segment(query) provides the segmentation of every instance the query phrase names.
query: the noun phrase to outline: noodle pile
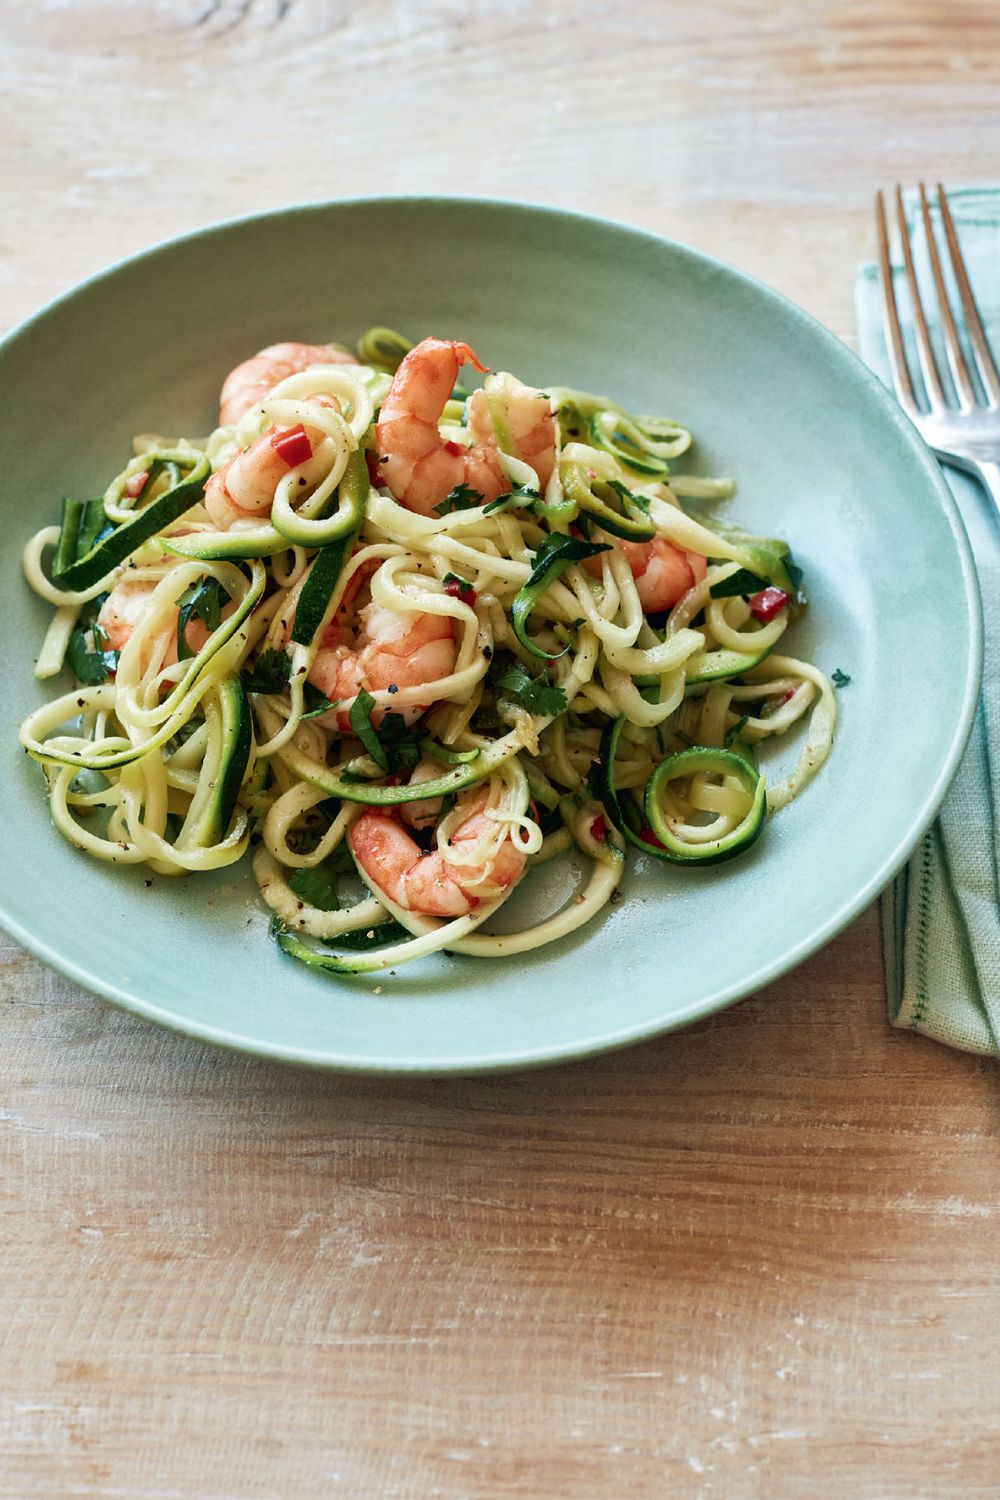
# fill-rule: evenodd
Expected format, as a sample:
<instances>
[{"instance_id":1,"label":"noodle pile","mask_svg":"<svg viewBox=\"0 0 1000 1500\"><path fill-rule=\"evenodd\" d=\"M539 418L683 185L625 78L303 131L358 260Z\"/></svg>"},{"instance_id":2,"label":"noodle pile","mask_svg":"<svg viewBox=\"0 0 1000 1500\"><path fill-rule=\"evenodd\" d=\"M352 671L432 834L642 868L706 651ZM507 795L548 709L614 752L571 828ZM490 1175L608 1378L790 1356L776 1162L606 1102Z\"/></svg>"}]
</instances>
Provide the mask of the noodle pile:
<instances>
[{"instance_id":1,"label":"noodle pile","mask_svg":"<svg viewBox=\"0 0 1000 1500\"><path fill-rule=\"evenodd\" d=\"M547 484L498 438L510 492L489 504L463 486L428 516L404 507L375 478L373 425L407 343L377 328L358 341L358 365L319 365L282 380L234 426L219 427L204 441L137 438L135 456L98 502L65 502L62 525L41 529L24 550L28 584L56 608L36 669L44 679L71 665L80 684L28 716L20 741L44 769L55 827L77 848L110 863L145 865L162 876L235 864L253 843L253 868L279 944L294 957L337 974L380 970L440 949L488 958L526 951L587 924L616 891L630 845L673 863L713 862L740 852L820 768L831 746L837 710L832 685L818 668L776 650L805 601L786 544L699 520L681 504L728 499L732 483L673 473L692 436L675 422L631 416L610 400L567 388L547 388L559 446ZM366 603L399 617L442 616L454 632L454 669L432 683L390 684L334 705L309 681L325 639L355 640ZM396 816L417 803L416 783L427 786L413 838L466 880L475 900L467 915L438 918L396 902L362 869L371 894L347 904L351 827L373 807ZM322 439L277 485L270 513L220 532L203 504L205 480L264 433L304 423ZM518 932L495 936L480 930L511 892L489 876L502 846L524 855L526 871L576 846L590 863L583 890L558 914ZM663 616L646 615L622 540L656 537L709 561L703 577ZM765 789L753 747L807 719L808 727L795 769ZM102 601L130 594L141 602L120 655L110 649L97 620ZM442 442L468 445L466 393L457 387L440 420ZM460 836L474 798L485 813L472 845Z\"/></svg>"}]
</instances>

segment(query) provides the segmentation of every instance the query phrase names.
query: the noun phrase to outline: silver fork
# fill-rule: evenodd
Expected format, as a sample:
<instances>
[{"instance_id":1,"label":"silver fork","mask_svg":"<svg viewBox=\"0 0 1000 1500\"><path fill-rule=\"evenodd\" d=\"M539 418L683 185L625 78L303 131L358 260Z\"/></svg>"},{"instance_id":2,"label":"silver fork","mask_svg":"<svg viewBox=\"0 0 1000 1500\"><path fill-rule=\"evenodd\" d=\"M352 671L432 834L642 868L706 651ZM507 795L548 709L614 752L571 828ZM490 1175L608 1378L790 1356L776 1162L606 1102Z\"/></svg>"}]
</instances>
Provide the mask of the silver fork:
<instances>
[{"instance_id":1,"label":"silver fork","mask_svg":"<svg viewBox=\"0 0 1000 1500\"><path fill-rule=\"evenodd\" d=\"M922 181L919 186L921 212L940 321L940 328L950 370L953 393L946 391L931 339L914 264L911 240L899 186L894 191L904 270L913 311L914 334L927 406L920 404L906 356L891 270L887 216L882 191L876 197L879 276L883 305L883 316L893 381L898 401L941 461L975 474L1000 509L1000 374L984 330L966 269L947 197L940 182L936 188L942 227L984 399L979 398L962 348L942 270L937 237L933 229L926 190Z\"/></svg>"}]
</instances>

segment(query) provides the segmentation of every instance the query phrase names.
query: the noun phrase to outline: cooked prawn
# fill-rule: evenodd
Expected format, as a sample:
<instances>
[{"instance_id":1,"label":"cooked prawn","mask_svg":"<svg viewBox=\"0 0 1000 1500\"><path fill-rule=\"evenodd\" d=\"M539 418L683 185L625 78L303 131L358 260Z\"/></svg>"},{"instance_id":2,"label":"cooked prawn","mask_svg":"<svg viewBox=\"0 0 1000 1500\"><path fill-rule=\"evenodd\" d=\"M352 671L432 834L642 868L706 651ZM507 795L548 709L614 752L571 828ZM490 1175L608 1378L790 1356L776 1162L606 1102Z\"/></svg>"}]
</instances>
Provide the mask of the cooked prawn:
<instances>
[{"instance_id":1,"label":"cooked prawn","mask_svg":"<svg viewBox=\"0 0 1000 1500\"><path fill-rule=\"evenodd\" d=\"M126 578L118 582L104 602L98 614L96 625L112 650L123 651L145 610L159 580ZM160 632L143 644L141 667L143 671L156 656L162 667L177 663L177 626L179 610L174 609ZM186 623L184 635L188 648L196 654L209 638L210 631L198 617L191 617ZM232 613L234 605L231 600L222 610L223 618Z\"/></svg>"},{"instance_id":2,"label":"cooked prawn","mask_svg":"<svg viewBox=\"0 0 1000 1500\"><path fill-rule=\"evenodd\" d=\"M252 522L253 518L270 512L278 483L289 472L290 464L280 451L280 440L295 429L275 427L271 428L246 448L238 452L220 469L211 475L205 487L204 504L211 520L218 529L227 530L239 522ZM308 426L302 426L310 447L314 449L323 439L323 432Z\"/></svg>"},{"instance_id":3,"label":"cooked prawn","mask_svg":"<svg viewBox=\"0 0 1000 1500\"><path fill-rule=\"evenodd\" d=\"M386 691L432 684L454 672L457 651L452 618L415 611L398 612L370 603L358 611L359 630L348 624L344 609L326 626L307 679L337 706L336 723L342 732L350 729L348 711L359 691ZM289 593L284 612L286 641L289 637L297 599L305 578ZM430 691L426 705L403 705L399 711L409 724L419 717L434 699ZM377 726L384 714L376 709L372 716ZM356 593L350 585L344 603Z\"/></svg>"},{"instance_id":4,"label":"cooked prawn","mask_svg":"<svg viewBox=\"0 0 1000 1500\"><path fill-rule=\"evenodd\" d=\"M527 386L510 374L503 374L487 380L487 389L474 392L469 401L469 428L483 444L496 446L497 438L494 411L503 429L500 446L534 468L543 491L551 475L556 459L554 419L549 399L544 393Z\"/></svg>"},{"instance_id":5,"label":"cooked prawn","mask_svg":"<svg viewBox=\"0 0 1000 1500\"><path fill-rule=\"evenodd\" d=\"M438 848L425 853L392 813L373 809L365 812L352 826L347 837L353 854L369 885L402 908L435 917L457 917L470 913L481 901L501 894L520 878L527 859L506 836L493 858L486 864L451 863ZM471 794L467 816L450 840L449 848L459 857L474 850L475 845L492 827L484 812L488 793L483 788Z\"/></svg>"},{"instance_id":6,"label":"cooked prawn","mask_svg":"<svg viewBox=\"0 0 1000 1500\"><path fill-rule=\"evenodd\" d=\"M297 342L282 342L267 347L235 367L224 380L220 395L220 425L233 425L283 379L319 364L356 364L357 360L346 352L327 345L313 345Z\"/></svg>"},{"instance_id":7,"label":"cooked prawn","mask_svg":"<svg viewBox=\"0 0 1000 1500\"><path fill-rule=\"evenodd\" d=\"M500 450L486 394L478 391L469 402L469 428L475 441L469 446L443 438L438 424L462 364L469 363L482 373L486 369L468 343L427 337L407 354L397 370L381 408L375 429L378 474L395 498L410 509L429 516L456 486L466 485L488 502L507 492L511 484L500 462ZM496 389L508 440L518 456L535 466L543 483L550 476L555 456L553 420L547 397L506 376Z\"/></svg>"},{"instance_id":8,"label":"cooked prawn","mask_svg":"<svg viewBox=\"0 0 1000 1500\"><path fill-rule=\"evenodd\" d=\"M645 613L656 613L670 609L692 588L705 577L707 563L704 556L678 547L660 535L647 542L641 543L613 537L602 532L599 539L612 544L625 556L635 581L640 602ZM601 555L596 555L585 560L583 566L592 576L599 577L602 571Z\"/></svg>"}]
</instances>

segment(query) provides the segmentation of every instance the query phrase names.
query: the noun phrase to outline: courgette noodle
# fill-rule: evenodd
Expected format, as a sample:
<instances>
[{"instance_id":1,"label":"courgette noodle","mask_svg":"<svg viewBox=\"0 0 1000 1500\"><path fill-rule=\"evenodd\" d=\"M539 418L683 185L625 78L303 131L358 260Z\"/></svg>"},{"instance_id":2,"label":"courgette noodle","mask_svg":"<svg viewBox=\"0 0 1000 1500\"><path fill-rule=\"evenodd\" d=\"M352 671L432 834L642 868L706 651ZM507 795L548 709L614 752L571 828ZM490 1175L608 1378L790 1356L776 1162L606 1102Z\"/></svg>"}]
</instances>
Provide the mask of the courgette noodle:
<instances>
[{"instance_id":1,"label":"courgette noodle","mask_svg":"<svg viewBox=\"0 0 1000 1500\"><path fill-rule=\"evenodd\" d=\"M20 743L44 772L55 827L92 857L172 875L230 866L254 844L253 869L280 950L323 975L377 974L438 951L498 959L560 940L594 919L616 894L628 857L706 868L744 853L825 762L833 741L837 705L831 681L813 665L774 650L806 602L787 543L703 518L705 504L730 498L733 481L674 471L693 450L692 433L670 418L631 414L614 400L568 387L525 388L512 375L487 373L481 394L445 379L436 426L423 399L403 435L398 410L429 346L373 326L357 342L273 371L239 418L200 441L144 437L101 498L63 500L61 523L38 531L23 552L27 583L56 610L35 666L39 680L70 671L78 684L41 705L21 725ZM485 929L522 877L574 847L589 867L578 893L559 911L513 933ZM758 745L809 721L793 771L769 786L755 760ZM535 413L530 434L517 425L522 402ZM368 891L352 899L346 882L359 874ZM434 870L433 892L421 896L420 875ZM412 480L425 460L438 479ZM268 350L246 364L267 369Z\"/></svg>"}]
</instances>

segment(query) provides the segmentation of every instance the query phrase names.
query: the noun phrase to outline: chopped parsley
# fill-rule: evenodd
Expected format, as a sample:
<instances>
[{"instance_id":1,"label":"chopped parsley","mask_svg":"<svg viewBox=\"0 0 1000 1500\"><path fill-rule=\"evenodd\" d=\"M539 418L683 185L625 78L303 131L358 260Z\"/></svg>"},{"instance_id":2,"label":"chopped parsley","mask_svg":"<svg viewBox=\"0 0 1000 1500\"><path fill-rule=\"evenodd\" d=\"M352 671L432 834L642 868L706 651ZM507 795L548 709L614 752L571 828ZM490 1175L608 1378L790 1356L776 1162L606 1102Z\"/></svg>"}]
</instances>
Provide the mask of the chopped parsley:
<instances>
[{"instance_id":1,"label":"chopped parsley","mask_svg":"<svg viewBox=\"0 0 1000 1500\"><path fill-rule=\"evenodd\" d=\"M192 619L200 619L210 633L215 631L221 623L221 610L230 597L215 577L207 577L191 585L178 599L177 648L178 661L182 661L194 655L186 640L186 627Z\"/></svg>"},{"instance_id":2,"label":"chopped parsley","mask_svg":"<svg viewBox=\"0 0 1000 1500\"><path fill-rule=\"evenodd\" d=\"M84 686L98 685L106 681L111 672L116 672L120 653L110 649L108 639L97 622L97 616L107 595L102 595L85 605L71 634L67 647L65 660L80 684Z\"/></svg>"},{"instance_id":3,"label":"chopped parsley","mask_svg":"<svg viewBox=\"0 0 1000 1500\"><path fill-rule=\"evenodd\" d=\"M541 497L537 491L527 486L515 485L511 491L496 498L484 506L484 514L490 514L504 508L519 508L529 510L534 510Z\"/></svg>"},{"instance_id":4,"label":"chopped parsley","mask_svg":"<svg viewBox=\"0 0 1000 1500\"><path fill-rule=\"evenodd\" d=\"M335 705L323 693L307 680L304 684L304 710L301 716L301 722L318 717L331 710Z\"/></svg>"},{"instance_id":5,"label":"chopped parsley","mask_svg":"<svg viewBox=\"0 0 1000 1500\"><path fill-rule=\"evenodd\" d=\"M495 684L497 690L505 696L514 700L530 713L545 716L556 716L565 711L567 704L565 693L550 682L544 671L536 678L532 678L520 662L514 662L497 676Z\"/></svg>"},{"instance_id":6,"label":"chopped parsley","mask_svg":"<svg viewBox=\"0 0 1000 1500\"><path fill-rule=\"evenodd\" d=\"M248 692L279 694L288 686L291 668L291 660L286 651L275 648L268 648L260 654L251 667L244 669L241 675L244 686Z\"/></svg>"},{"instance_id":7,"label":"chopped parsley","mask_svg":"<svg viewBox=\"0 0 1000 1500\"><path fill-rule=\"evenodd\" d=\"M288 885L299 899L309 905L323 911L339 910L340 903L337 891L337 870L328 866L327 861L316 866L297 868L288 876Z\"/></svg>"},{"instance_id":8,"label":"chopped parsley","mask_svg":"<svg viewBox=\"0 0 1000 1500\"><path fill-rule=\"evenodd\" d=\"M849 684L852 680L851 676L843 672L840 668L836 668L832 675L832 682L838 688L842 688Z\"/></svg>"},{"instance_id":9,"label":"chopped parsley","mask_svg":"<svg viewBox=\"0 0 1000 1500\"><path fill-rule=\"evenodd\" d=\"M421 757L419 740L410 730L403 715L395 712L386 712L378 731L378 736L387 758L389 770L394 773L412 771Z\"/></svg>"},{"instance_id":10,"label":"chopped parsley","mask_svg":"<svg viewBox=\"0 0 1000 1500\"><path fill-rule=\"evenodd\" d=\"M368 755L383 770L388 770L388 760L371 720L371 712L375 705L375 699L363 688L357 695L349 711L349 720L352 731L361 742Z\"/></svg>"},{"instance_id":11,"label":"chopped parsley","mask_svg":"<svg viewBox=\"0 0 1000 1500\"><path fill-rule=\"evenodd\" d=\"M725 598L737 596L749 596L769 587L767 579L745 568L739 568L735 573L711 585L709 592L712 598Z\"/></svg>"},{"instance_id":12,"label":"chopped parsley","mask_svg":"<svg viewBox=\"0 0 1000 1500\"><path fill-rule=\"evenodd\" d=\"M434 513L442 517L456 511L466 510L482 505L484 498L482 494L463 482L453 488L443 501L434 507Z\"/></svg>"},{"instance_id":13,"label":"chopped parsley","mask_svg":"<svg viewBox=\"0 0 1000 1500\"><path fill-rule=\"evenodd\" d=\"M419 740L410 732L402 713L386 712L377 730L372 721L372 712L376 702L369 692L362 690L356 697L348 715L351 728L369 756L383 771L395 774L413 769L420 758Z\"/></svg>"}]
</instances>

